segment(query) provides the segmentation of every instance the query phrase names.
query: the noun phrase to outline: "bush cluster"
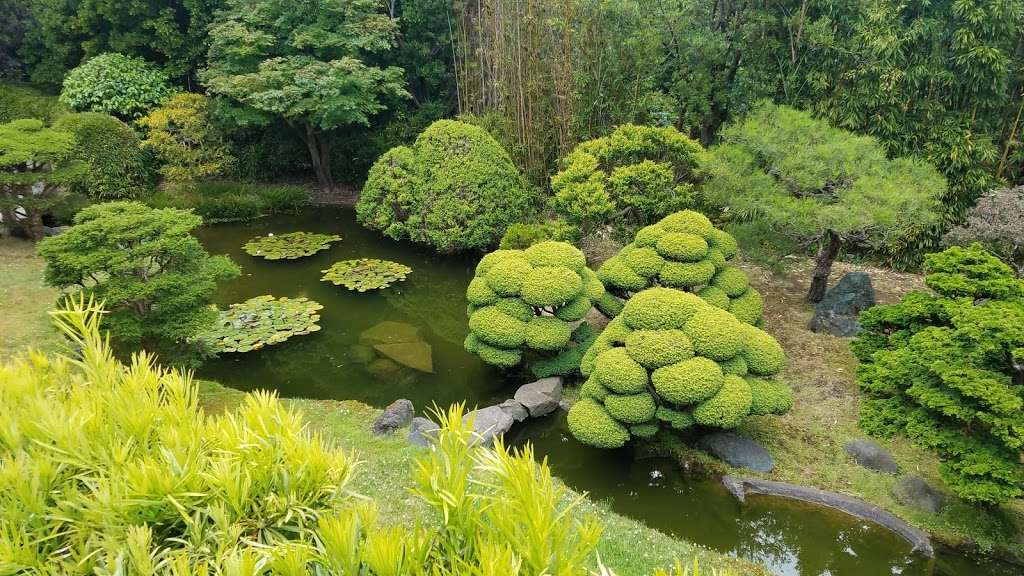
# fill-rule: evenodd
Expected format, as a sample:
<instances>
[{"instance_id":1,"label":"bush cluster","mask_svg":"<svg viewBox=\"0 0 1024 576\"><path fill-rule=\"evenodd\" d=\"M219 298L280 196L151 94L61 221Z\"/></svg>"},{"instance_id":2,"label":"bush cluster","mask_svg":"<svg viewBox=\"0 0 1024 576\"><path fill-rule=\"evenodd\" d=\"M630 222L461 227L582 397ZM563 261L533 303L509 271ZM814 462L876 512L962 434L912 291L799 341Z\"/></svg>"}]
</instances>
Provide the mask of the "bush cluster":
<instances>
[{"instance_id":1,"label":"bush cluster","mask_svg":"<svg viewBox=\"0 0 1024 576\"><path fill-rule=\"evenodd\" d=\"M0 82L0 124L9 122L17 119L30 118L41 120L45 123L51 123L62 115L68 113L68 109L58 100L57 96L46 94L32 87L17 84L5 83Z\"/></svg>"},{"instance_id":2,"label":"bush cluster","mask_svg":"<svg viewBox=\"0 0 1024 576\"><path fill-rule=\"evenodd\" d=\"M53 124L54 129L71 133L75 142L75 156L86 164L86 169L82 179L73 186L72 190L98 200L134 199L143 195L151 188L151 172L141 148L139 139L132 128L110 115L96 111L63 115Z\"/></svg>"},{"instance_id":3,"label":"bush cluster","mask_svg":"<svg viewBox=\"0 0 1024 576\"><path fill-rule=\"evenodd\" d=\"M173 91L166 74L144 59L111 52L90 58L69 72L64 78L60 101L75 111L103 112L128 120L138 118L170 96Z\"/></svg>"},{"instance_id":4,"label":"bush cluster","mask_svg":"<svg viewBox=\"0 0 1024 576\"><path fill-rule=\"evenodd\" d=\"M160 173L169 181L187 183L219 175L229 168L235 160L231 154L220 130L213 120L208 99L201 94L182 93L171 97L165 102L137 121L138 125L147 131L143 146L154 153L161 161Z\"/></svg>"},{"instance_id":5,"label":"bush cluster","mask_svg":"<svg viewBox=\"0 0 1024 576\"><path fill-rule=\"evenodd\" d=\"M742 322L755 325L759 324L763 310L763 302L758 292L751 287L745 273L727 263L738 254L738 244L731 235L714 227L708 218L697 212L685 210L668 215L659 222L640 229L632 242L624 247L619 253L603 263L596 273L609 292L623 298L653 286L669 287L695 293L708 302L731 313ZM616 303L606 298L598 307L610 317L618 313Z\"/></svg>"},{"instance_id":6,"label":"bush cluster","mask_svg":"<svg viewBox=\"0 0 1024 576\"><path fill-rule=\"evenodd\" d=\"M196 183L188 187L167 187L148 199L147 204L161 209L167 207L192 210L207 223L233 221L244 221L258 218L265 214L294 212L309 202L310 195L309 190L302 186L290 185L259 184L247 182L225 181L208 181Z\"/></svg>"},{"instance_id":7,"label":"bush cluster","mask_svg":"<svg viewBox=\"0 0 1024 576\"><path fill-rule=\"evenodd\" d=\"M858 384L868 398L861 404L860 425L866 432L881 436L904 435L941 458L940 471L947 485L962 498L981 503L999 503L1024 495L1024 470L1019 459L1024 445L1024 422L1020 416L1024 407L1024 283L1010 268L976 244L968 248L956 247L925 257L926 283L934 292L912 291L897 304L877 306L860 313L862 332L852 347L859 360Z\"/></svg>"},{"instance_id":8,"label":"bush cluster","mask_svg":"<svg viewBox=\"0 0 1024 576\"><path fill-rule=\"evenodd\" d=\"M400 146L392 149L378 159L371 169L356 208L359 221L367 227L381 231L389 237L427 244L442 252L485 249L496 244L510 224L524 220L531 210L532 194L526 182L506 152L489 134L479 127L452 120L440 120L430 125L410 147Z\"/></svg>"},{"instance_id":9,"label":"bush cluster","mask_svg":"<svg viewBox=\"0 0 1024 576\"><path fill-rule=\"evenodd\" d=\"M521 363L524 350L534 350L552 355L572 349L574 330L570 323L581 320L591 310L594 301L604 295L604 288L594 272L587 268L583 253L571 245L563 242L547 241L535 244L524 250L498 250L485 255L478 264L475 276L467 288L470 333L465 340L465 348L489 363L503 367L510 367ZM567 372L576 370L576 366L561 361L560 366ZM589 339L590 334L581 332L576 335L582 340Z\"/></svg>"},{"instance_id":10,"label":"bush cluster","mask_svg":"<svg viewBox=\"0 0 1024 576\"><path fill-rule=\"evenodd\" d=\"M499 249L525 249L536 243L544 241L558 241L576 243L579 237L579 228L561 219L556 219L541 223L514 223L509 225L501 239L499 245Z\"/></svg>"},{"instance_id":11,"label":"bush cluster","mask_svg":"<svg viewBox=\"0 0 1024 576\"><path fill-rule=\"evenodd\" d=\"M632 438L649 438L662 429L682 430L695 425L718 428L735 428L749 415L782 414L790 409L794 400L787 386L770 378L782 370L784 359L782 347L770 335L691 293L657 286L637 293L625 305L620 315L612 320L583 356L579 370L588 378L580 390L580 399L568 413L569 430L581 442L601 448L619 448Z\"/></svg>"},{"instance_id":12,"label":"bush cluster","mask_svg":"<svg viewBox=\"0 0 1024 576\"><path fill-rule=\"evenodd\" d=\"M554 209L575 225L589 226L603 223L616 213L631 212L643 222L692 205L694 174L703 147L672 127L654 127L623 124L607 136L583 142L560 161L560 171L551 178L551 186L554 196L551 202Z\"/></svg>"}]
</instances>

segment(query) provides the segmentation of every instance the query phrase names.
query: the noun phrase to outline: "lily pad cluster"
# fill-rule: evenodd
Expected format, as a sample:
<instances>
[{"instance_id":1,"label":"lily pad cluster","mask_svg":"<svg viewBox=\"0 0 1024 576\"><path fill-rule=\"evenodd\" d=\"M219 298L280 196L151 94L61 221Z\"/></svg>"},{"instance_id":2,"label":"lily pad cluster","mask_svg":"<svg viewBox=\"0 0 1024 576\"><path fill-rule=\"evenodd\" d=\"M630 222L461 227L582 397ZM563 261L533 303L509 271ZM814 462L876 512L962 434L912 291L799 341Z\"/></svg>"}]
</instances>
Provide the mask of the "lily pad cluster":
<instances>
[{"instance_id":1,"label":"lily pad cluster","mask_svg":"<svg viewBox=\"0 0 1024 576\"><path fill-rule=\"evenodd\" d=\"M728 263L738 254L738 244L731 235L714 227L708 218L696 211L684 210L669 215L657 223L641 228L636 234L633 242L627 245L617 254L602 264L596 273L608 290L623 299L650 287L661 286L695 293L706 301L733 314L737 319L748 324L759 325L763 311L763 302L758 292L751 287L745 272ZM617 306L604 306L605 300L599 306L608 316L618 313Z\"/></svg>"},{"instance_id":2,"label":"lily pad cluster","mask_svg":"<svg viewBox=\"0 0 1024 576\"><path fill-rule=\"evenodd\" d=\"M317 302L304 298L275 298L269 294L252 298L244 302L230 305L228 309L220 311L216 324L200 336L199 340L208 343L215 353L240 352L247 352L283 342L294 336L309 334L320 330L318 311L324 307Z\"/></svg>"},{"instance_id":3,"label":"lily pad cluster","mask_svg":"<svg viewBox=\"0 0 1024 576\"><path fill-rule=\"evenodd\" d=\"M359 259L340 261L323 271L322 281L329 281L336 285L344 285L347 289L362 292L370 290L386 288L395 282L404 281L412 269L404 265L391 261L376 259L363 258Z\"/></svg>"},{"instance_id":4,"label":"lily pad cluster","mask_svg":"<svg viewBox=\"0 0 1024 576\"><path fill-rule=\"evenodd\" d=\"M312 255L318 252L329 248L331 243L342 240L342 236L299 231L278 235L270 234L253 238L242 247L249 255L262 257L268 260L295 259Z\"/></svg>"},{"instance_id":5,"label":"lily pad cluster","mask_svg":"<svg viewBox=\"0 0 1024 576\"><path fill-rule=\"evenodd\" d=\"M538 243L524 250L498 250L485 255L478 264L475 276L467 288L470 333L464 343L466 350L479 355L485 362L502 367L510 367L521 363L525 349L554 355L573 347L573 327L571 323L582 319L592 308L593 302L604 295L604 287L594 272L587 268L584 253L568 243L552 241Z\"/></svg>"},{"instance_id":6,"label":"lily pad cluster","mask_svg":"<svg viewBox=\"0 0 1024 576\"><path fill-rule=\"evenodd\" d=\"M683 430L695 425L727 429L736 427L749 415L782 414L791 409L793 398L787 385L771 378L784 367L783 349L772 336L693 294L673 289L657 287L639 292L626 303L620 315L612 320L583 356L579 371L588 378L580 389L580 399L568 413L568 426L572 434L583 443L603 448L621 447L632 438L650 438L663 429Z\"/></svg>"}]
</instances>

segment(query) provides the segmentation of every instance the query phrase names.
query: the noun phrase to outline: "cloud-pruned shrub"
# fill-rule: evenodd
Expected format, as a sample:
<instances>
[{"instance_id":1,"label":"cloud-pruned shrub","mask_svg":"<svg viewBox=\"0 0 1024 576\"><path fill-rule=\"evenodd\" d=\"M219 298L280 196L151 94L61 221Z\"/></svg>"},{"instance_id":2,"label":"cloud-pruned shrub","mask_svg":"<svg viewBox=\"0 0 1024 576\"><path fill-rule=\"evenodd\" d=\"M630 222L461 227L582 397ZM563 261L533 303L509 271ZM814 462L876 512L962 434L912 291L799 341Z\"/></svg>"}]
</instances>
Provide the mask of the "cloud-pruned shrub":
<instances>
[{"instance_id":1,"label":"cloud-pruned shrub","mask_svg":"<svg viewBox=\"0 0 1024 576\"><path fill-rule=\"evenodd\" d=\"M554 209L572 223L586 227L591 227L605 222L614 215L630 213L638 220L645 223L669 213L692 205L694 176L702 146L672 127L655 127L626 124L618 127L609 135L581 143L560 161L560 171L551 178L551 187L554 194L551 203Z\"/></svg>"},{"instance_id":2,"label":"cloud-pruned shrub","mask_svg":"<svg viewBox=\"0 0 1024 576\"><path fill-rule=\"evenodd\" d=\"M738 254L738 244L731 235L714 227L708 218L697 212L686 210L668 215L658 222L640 229L632 242L598 268L597 274L609 292L622 299L627 299L631 294L656 286L668 287L694 293L713 305L729 311L738 319L749 324L759 324L763 310L761 295L751 287L745 273L728 263ZM606 299L599 303L602 312L610 316L617 315L619 306Z\"/></svg>"},{"instance_id":3,"label":"cloud-pruned shrub","mask_svg":"<svg viewBox=\"0 0 1024 576\"><path fill-rule=\"evenodd\" d=\"M1019 275L1024 274L1024 185L997 190L982 196L968 214L965 221L948 232L943 238L943 243L947 246L959 245L964 246L977 242L982 244L987 250L1000 258L1015 269Z\"/></svg>"},{"instance_id":4,"label":"cloud-pruned shrub","mask_svg":"<svg viewBox=\"0 0 1024 576\"><path fill-rule=\"evenodd\" d=\"M80 180L71 187L73 191L85 194L94 199L105 200L133 199L142 196L151 189L151 174L141 149L140 140L130 126L108 114L96 112L84 112L61 116L53 125L54 129L70 133L74 139L74 156L85 164L85 171Z\"/></svg>"},{"instance_id":5,"label":"cloud-pruned shrub","mask_svg":"<svg viewBox=\"0 0 1024 576\"><path fill-rule=\"evenodd\" d=\"M170 96L173 92L166 74L144 59L111 52L102 54L86 60L66 74L59 102L76 111L102 112L128 120L138 118Z\"/></svg>"},{"instance_id":6,"label":"cloud-pruned shrub","mask_svg":"<svg viewBox=\"0 0 1024 576\"><path fill-rule=\"evenodd\" d=\"M640 292L626 303L620 315L612 320L582 358L580 370L588 378L580 389L580 399L568 413L568 426L573 435L583 443L603 448L618 448L633 438L650 438L663 429L683 430L695 426L730 429L738 426L749 415L782 414L790 409L794 399L784 383L772 379L784 366L783 350L773 337L755 326L741 322L728 312L712 305L694 294L657 286Z\"/></svg>"},{"instance_id":7,"label":"cloud-pruned shrub","mask_svg":"<svg viewBox=\"0 0 1024 576\"><path fill-rule=\"evenodd\" d=\"M371 169L356 208L358 219L363 225L396 239L406 239L429 245L441 252L455 252L465 250L484 250L496 244L510 224L524 220L531 210L532 199L529 187L507 153L493 137L481 128L454 120L440 120L428 127L412 145L393 148L378 159Z\"/></svg>"},{"instance_id":8,"label":"cloud-pruned shrub","mask_svg":"<svg viewBox=\"0 0 1024 576\"><path fill-rule=\"evenodd\" d=\"M902 434L939 457L942 478L957 495L971 501L994 504L1024 495L1024 468L1020 461L1024 440L1024 283L1008 266L976 244L968 248L956 247L925 257L926 283L934 292L911 291L897 304L876 306L860 313L862 332L852 347L861 363L857 374L860 387L867 397L861 404L860 427L871 434L884 437Z\"/></svg>"},{"instance_id":9,"label":"cloud-pruned shrub","mask_svg":"<svg viewBox=\"0 0 1024 576\"><path fill-rule=\"evenodd\" d=\"M593 306L593 302L603 296L604 288L594 272L587 268L583 253L568 243L546 241L535 244L524 250L498 250L485 255L477 265L475 276L467 288L470 333L465 340L465 348L488 363L506 368L520 364L525 351L532 350L551 357L572 350L582 342L574 340L573 322L583 319ZM575 371L579 364L559 363L564 373ZM589 340L590 333L576 331L577 340Z\"/></svg>"}]
</instances>

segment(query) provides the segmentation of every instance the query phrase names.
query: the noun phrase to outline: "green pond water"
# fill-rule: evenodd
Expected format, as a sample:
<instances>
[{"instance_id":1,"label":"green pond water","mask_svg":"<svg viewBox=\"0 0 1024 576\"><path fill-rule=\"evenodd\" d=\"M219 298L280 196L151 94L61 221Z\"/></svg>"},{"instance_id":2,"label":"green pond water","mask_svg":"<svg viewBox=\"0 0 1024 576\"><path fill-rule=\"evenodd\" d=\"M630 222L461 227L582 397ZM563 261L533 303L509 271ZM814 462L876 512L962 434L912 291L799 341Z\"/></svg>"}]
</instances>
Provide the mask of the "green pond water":
<instances>
[{"instance_id":1,"label":"green pond water","mask_svg":"<svg viewBox=\"0 0 1024 576\"><path fill-rule=\"evenodd\" d=\"M228 255L244 269L240 278L222 285L216 300L222 306L260 295L307 297L323 304L319 332L247 354L228 354L206 364L199 375L242 390L275 389L283 396L357 400L381 407L402 396L411 400L421 414L432 405L465 401L470 407L487 405L511 396L517 386L530 380L527 374L498 372L461 348L467 332L464 291L473 274L475 259L442 257L425 248L386 239L357 225L351 210L325 207L238 224L223 224L198 230L197 234L210 252ZM630 450L604 451L581 446L566 431L564 414L519 425L510 433L513 443L533 442L539 455L548 457L552 468L567 484L652 527L721 552L754 560L783 576L869 576L893 574L912 576L1020 576L1023 568L942 552L934 561L910 555L910 544L883 529L831 510L777 498L753 496L741 505L716 481L689 478L664 459L637 459ZM320 280L321 272L335 261L364 257L392 260L413 268L407 280L385 291L357 293ZM317 255L293 261L268 261L245 254L240 247L253 236L294 231L326 232L343 235L343 240ZM395 333L416 341L417 364L432 363L432 373L408 368L372 347L382 333Z\"/></svg>"}]
</instances>

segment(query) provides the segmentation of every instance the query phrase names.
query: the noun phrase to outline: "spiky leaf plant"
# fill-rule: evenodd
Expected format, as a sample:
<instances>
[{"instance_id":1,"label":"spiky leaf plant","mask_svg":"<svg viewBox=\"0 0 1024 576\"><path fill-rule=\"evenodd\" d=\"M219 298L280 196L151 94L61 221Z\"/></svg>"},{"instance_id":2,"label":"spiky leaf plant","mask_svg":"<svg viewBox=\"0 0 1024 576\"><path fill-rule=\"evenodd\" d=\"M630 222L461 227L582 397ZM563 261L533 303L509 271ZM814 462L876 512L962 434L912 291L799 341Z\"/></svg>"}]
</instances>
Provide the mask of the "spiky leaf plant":
<instances>
[{"instance_id":1,"label":"spiky leaf plant","mask_svg":"<svg viewBox=\"0 0 1024 576\"><path fill-rule=\"evenodd\" d=\"M695 293L708 302L731 313L745 323L759 325L762 316L763 304L760 294L751 287L745 273L728 262L738 255L738 242L729 234L716 228L706 216L692 210L684 210L669 215L658 222L640 229L636 234L634 241L624 246L620 252L602 264L597 273L607 290L620 299L628 299L632 294L651 287L662 286ZM597 302L598 307L608 316L618 315L622 305L610 297Z\"/></svg>"},{"instance_id":2,"label":"spiky leaf plant","mask_svg":"<svg viewBox=\"0 0 1024 576\"><path fill-rule=\"evenodd\" d=\"M199 336L199 340L209 346L214 353L247 352L283 342L293 336L304 335L319 331L320 327L317 323L320 317L317 312L324 307L317 302L304 298L275 298L269 294L252 298L244 302L230 305L228 309L220 311L217 322L209 329Z\"/></svg>"},{"instance_id":3,"label":"spiky leaf plant","mask_svg":"<svg viewBox=\"0 0 1024 576\"><path fill-rule=\"evenodd\" d=\"M305 232L295 232L277 235L272 233L249 240L243 247L246 253L252 256L262 257L268 260L291 259L296 259L312 255L320 251L328 249L331 243L342 240L342 236Z\"/></svg>"},{"instance_id":4,"label":"spiky leaf plant","mask_svg":"<svg viewBox=\"0 0 1024 576\"><path fill-rule=\"evenodd\" d=\"M326 270L321 270L324 274L321 281L329 281L336 285L344 285L347 289L362 292L370 290L387 288L394 282L404 281L412 269L404 265L395 262L377 259L362 258L354 260L339 261Z\"/></svg>"}]
</instances>

